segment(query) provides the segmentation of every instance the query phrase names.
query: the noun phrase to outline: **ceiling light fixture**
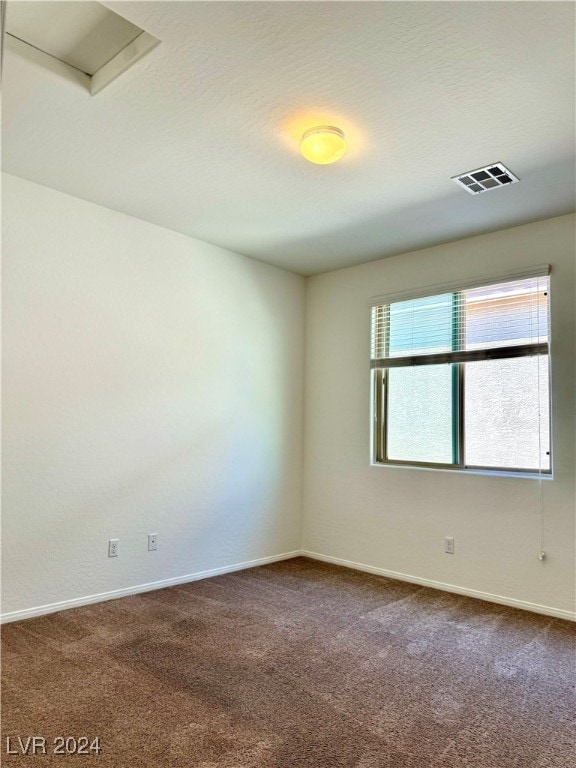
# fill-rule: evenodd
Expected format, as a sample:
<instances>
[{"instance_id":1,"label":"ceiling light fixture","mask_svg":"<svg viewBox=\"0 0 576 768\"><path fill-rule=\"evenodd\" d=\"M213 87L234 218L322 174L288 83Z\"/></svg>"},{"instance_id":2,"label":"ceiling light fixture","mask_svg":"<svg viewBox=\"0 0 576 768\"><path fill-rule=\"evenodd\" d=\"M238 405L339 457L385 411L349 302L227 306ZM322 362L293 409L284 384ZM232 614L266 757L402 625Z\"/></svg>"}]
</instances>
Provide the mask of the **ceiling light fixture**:
<instances>
[{"instance_id":1,"label":"ceiling light fixture","mask_svg":"<svg viewBox=\"0 0 576 768\"><path fill-rule=\"evenodd\" d=\"M344 134L342 130L336 127L330 126L319 126L309 129L304 134L300 146L300 150L305 159L316 164L330 164L335 162L341 158L346 153L347 147Z\"/></svg>"}]
</instances>

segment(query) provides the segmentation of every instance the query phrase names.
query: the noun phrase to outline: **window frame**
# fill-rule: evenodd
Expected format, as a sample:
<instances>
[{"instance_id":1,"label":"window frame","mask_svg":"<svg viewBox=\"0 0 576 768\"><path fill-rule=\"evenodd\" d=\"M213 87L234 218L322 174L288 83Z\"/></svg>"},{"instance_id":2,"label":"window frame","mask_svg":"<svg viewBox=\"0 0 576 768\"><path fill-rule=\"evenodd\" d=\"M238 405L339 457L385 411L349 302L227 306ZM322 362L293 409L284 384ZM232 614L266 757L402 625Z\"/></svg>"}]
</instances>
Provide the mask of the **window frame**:
<instances>
[{"instance_id":1,"label":"window frame","mask_svg":"<svg viewBox=\"0 0 576 768\"><path fill-rule=\"evenodd\" d=\"M465 367L468 362L444 360L438 361L450 365L452 369L453 447L453 463L428 462L391 459L387 456L388 379L390 366L372 367L372 401L373 422L372 445L372 464L377 465L482 473L539 477L553 477L552 403L551 348L551 289L550 285L547 293L548 307L548 336L546 353L548 370L548 409L549 413L548 444L549 469L474 465L465 463ZM492 284L528 278L550 276L549 266L545 273L542 267L532 273L481 280L465 285L435 288L417 295L404 294L399 297L388 297L371 301L372 308L423 297L451 293L455 296L470 287L487 287ZM541 352L534 349L541 345L528 344L514 347L510 355L498 354L499 359L509 359L522 357L541 356ZM453 341L462 335L465 324L464 304L459 300L454 302L455 311ZM386 324L384 358L389 354L389 315ZM454 352L443 355L449 358ZM479 359L491 359L487 356Z\"/></svg>"}]
</instances>

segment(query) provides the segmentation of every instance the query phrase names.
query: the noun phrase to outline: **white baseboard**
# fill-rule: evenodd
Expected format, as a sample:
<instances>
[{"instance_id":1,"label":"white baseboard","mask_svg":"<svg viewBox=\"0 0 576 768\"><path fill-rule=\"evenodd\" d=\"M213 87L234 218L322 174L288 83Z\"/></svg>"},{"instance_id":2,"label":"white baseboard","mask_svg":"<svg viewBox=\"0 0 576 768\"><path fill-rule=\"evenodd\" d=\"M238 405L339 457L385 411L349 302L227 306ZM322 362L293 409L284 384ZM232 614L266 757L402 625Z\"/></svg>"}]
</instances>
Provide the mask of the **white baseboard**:
<instances>
[{"instance_id":1,"label":"white baseboard","mask_svg":"<svg viewBox=\"0 0 576 768\"><path fill-rule=\"evenodd\" d=\"M562 619L576 621L576 612L569 611L457 586L397 572L305 550L297 550L290 552L217 568L125 588L49 604L7 613L0 614L0 624L22 620L81 606L137 594L237 571L301 556L369 573L483 600Z\"/></svg>"},{"instance_id":2,"label":"white baseboard","mask_svg":"<svg viewBox=\"0 0 576 768\"><path fill-rule=\"evenodd\" d=\"M373 574L453 593L504 605L541 614L568 620L576 621L576 612L551 607L471 589L401 573L317 553L303 550L300 555L310 558Z\"/></svg>"},{"instance_id":3,"label":"white baseboard","mask_svg":"<svg viewBox=\"0 0 576 768\"><path fill-rule=\"evenodd\" d=\"M288 559L301 556L301 551L295 551L271 556L185 575L97 594L75 598L63 601L21 610L0 614L0 623L2 624L40 616L51 613L100 602L124 597L190 582Z\"/></svg>"}]
</instances>

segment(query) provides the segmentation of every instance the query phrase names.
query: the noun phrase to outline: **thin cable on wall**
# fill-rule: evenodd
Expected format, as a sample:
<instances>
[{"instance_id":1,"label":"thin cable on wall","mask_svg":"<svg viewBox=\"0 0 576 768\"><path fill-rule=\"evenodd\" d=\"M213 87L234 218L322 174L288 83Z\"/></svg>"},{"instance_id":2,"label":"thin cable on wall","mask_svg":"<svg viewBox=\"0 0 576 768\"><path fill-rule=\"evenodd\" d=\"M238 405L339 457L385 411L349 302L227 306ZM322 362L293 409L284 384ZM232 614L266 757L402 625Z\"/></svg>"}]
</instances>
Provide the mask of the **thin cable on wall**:
<instances>
[{"instance_id":1,"label":"thin cable on wall","mask_svg":"<svg viewBox=\"0 0 576 768\"><path fill-rule=\"evenodd\" d=\"M540 368L541 358L540 353L536 356L537 368L537 391L538 423L538 448L539 472L538 476L539 496L538 504L539 520L539 552L538 557L540 561L544 561L546 558L544 535L544 505L543 486L542 463L542 420L541 397L541 385ZM537 327L537 335L540 336L540 301L536 301ZM540 281L538 278L538 292L540 292ZM547 292L544 292L544 296L547 296Z\"/></svg>"}]
</instances>

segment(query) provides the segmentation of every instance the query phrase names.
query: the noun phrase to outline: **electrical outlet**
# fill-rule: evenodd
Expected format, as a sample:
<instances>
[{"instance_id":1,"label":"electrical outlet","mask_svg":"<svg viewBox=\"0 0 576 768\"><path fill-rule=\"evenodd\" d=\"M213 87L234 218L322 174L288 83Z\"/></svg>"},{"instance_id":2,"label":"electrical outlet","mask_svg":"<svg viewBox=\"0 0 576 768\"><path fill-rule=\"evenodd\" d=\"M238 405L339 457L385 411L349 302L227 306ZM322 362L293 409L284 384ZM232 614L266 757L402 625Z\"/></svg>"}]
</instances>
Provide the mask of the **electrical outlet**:
<instances>
[{"instance_id":1,"label":"electrical outlet","mask_svg":"<svg viewBox=\"0 0 576 768\"><path fill-rule=\"evenodd\" d=\"M109 539L108 556L110 557L117 557L119 554L119 539Z\"/></svg>"},{"instance_id":2,"label":"electrical outlet","mask_svg":"<svg viewBox=\"0 0 576 768\"><path fill-rule=\"evenodd\" d=\"M454 538L452 537L445 537L444 542L444 552L450 554L454 554L455 550Z\"/></svg>"},{"instance_id":3,"label":"electrical outlet","mask_svg":"<svg viewBox=\"0 0 576 768\"><path fill-rule=\"evenodd\" d=\"M157 548L157 540L158 534L154 533L150 533L149 535L148 533L148 551L155 551Z\"/></svg>"}]
</instances>

